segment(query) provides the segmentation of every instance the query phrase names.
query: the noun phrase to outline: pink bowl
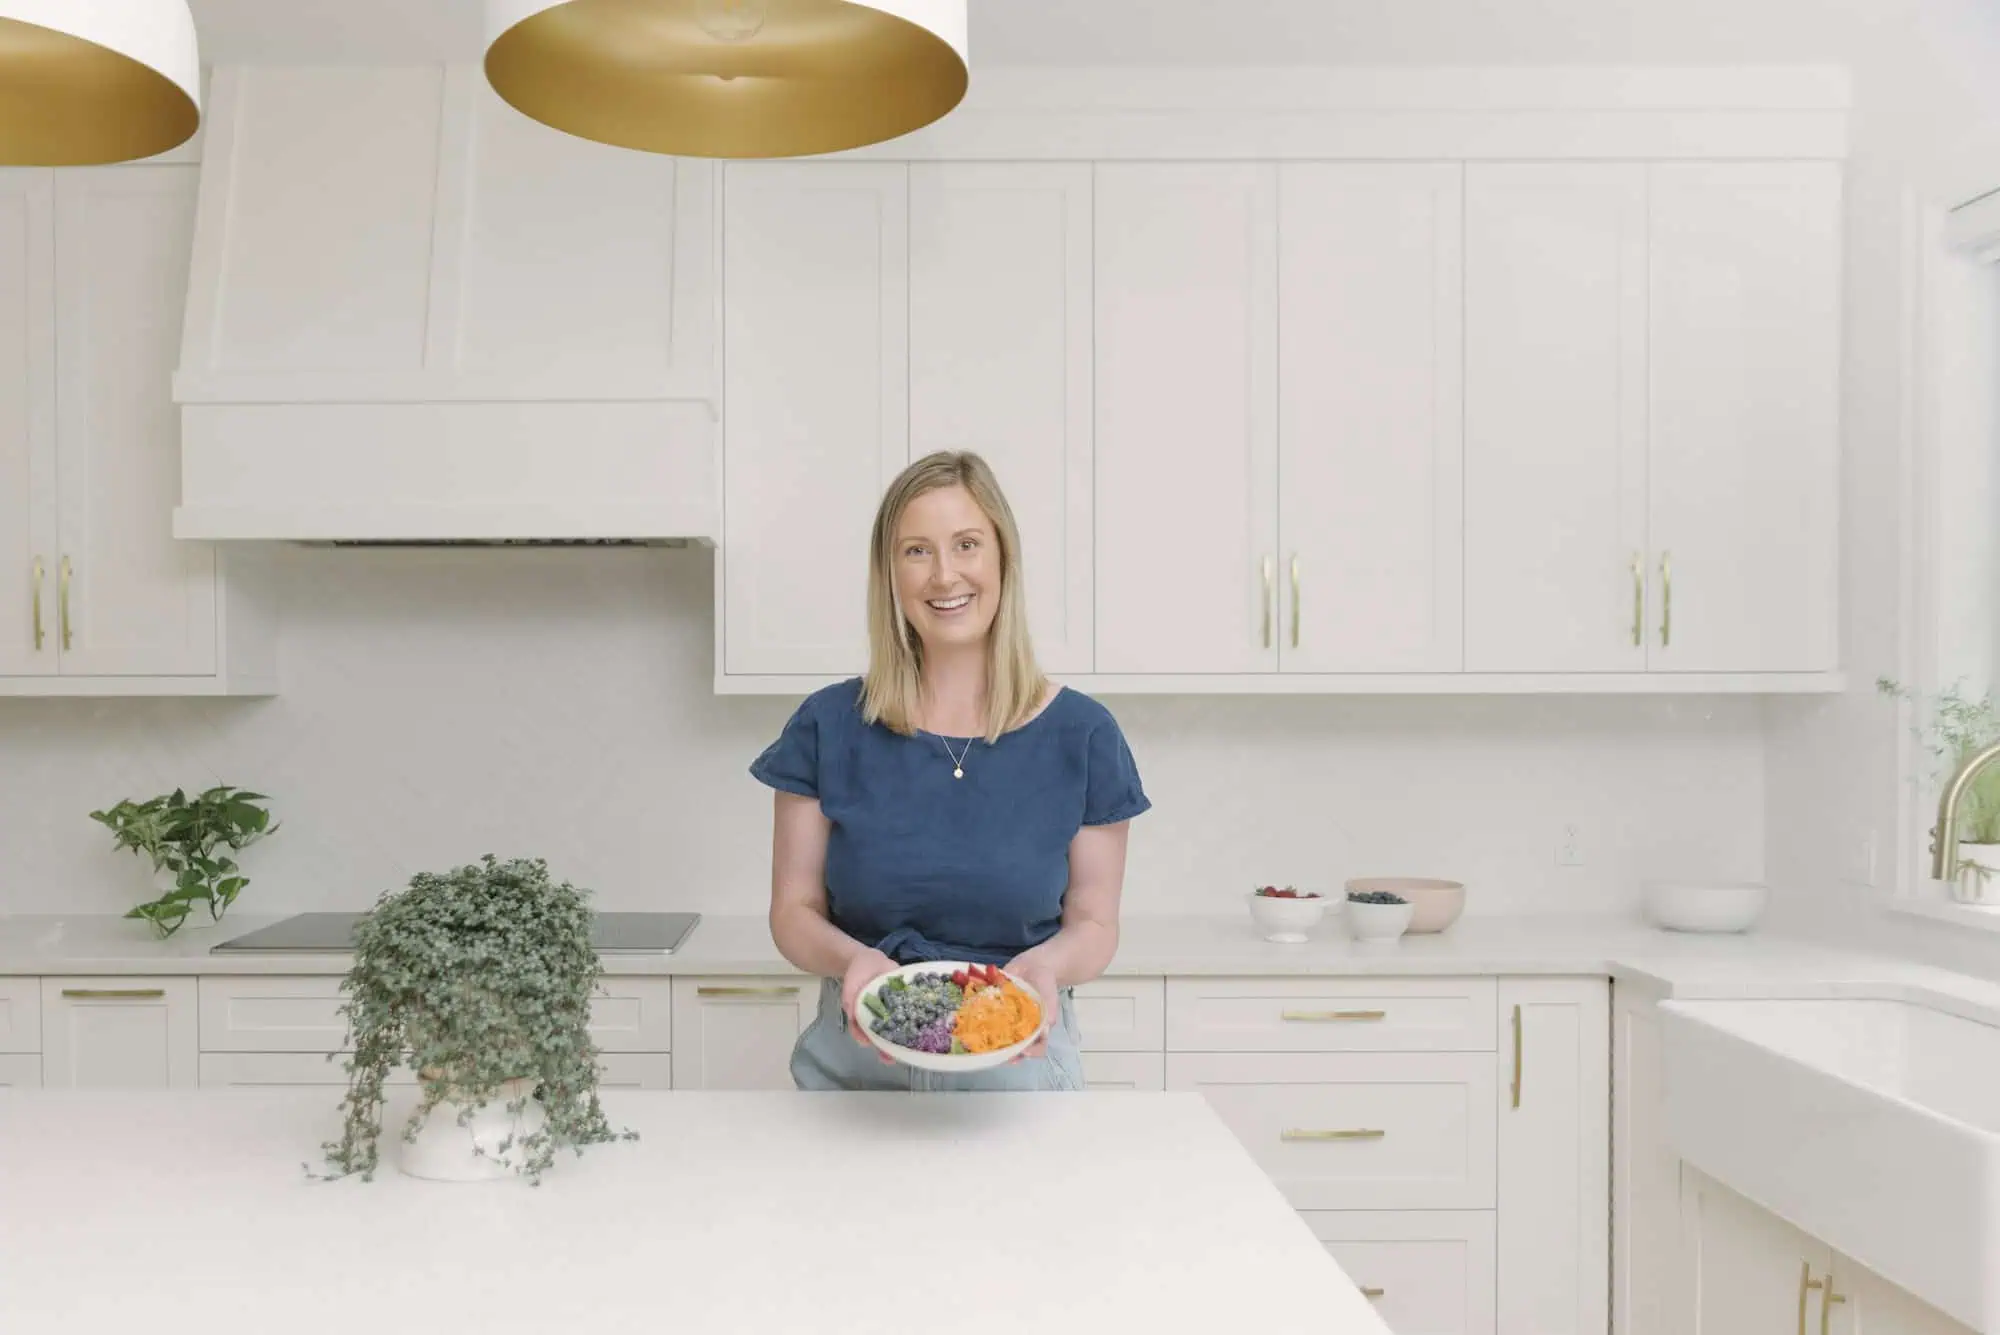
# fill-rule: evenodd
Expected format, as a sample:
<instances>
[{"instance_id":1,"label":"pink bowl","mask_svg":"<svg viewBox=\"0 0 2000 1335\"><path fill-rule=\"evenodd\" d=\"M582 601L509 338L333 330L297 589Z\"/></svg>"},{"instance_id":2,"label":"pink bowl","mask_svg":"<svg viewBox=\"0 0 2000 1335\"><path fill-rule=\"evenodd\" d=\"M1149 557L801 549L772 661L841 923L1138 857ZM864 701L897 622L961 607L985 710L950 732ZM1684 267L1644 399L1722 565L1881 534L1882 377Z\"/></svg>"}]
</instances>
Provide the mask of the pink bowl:
<instances>
[{"instance_id":1,"label":"pink bowl","mask_svg":"<svg viewBox=\"0 0 2000 1335\"><path fill-rule=\"evenodd\" d=\"M1407 934L1439 933L1449 927L1462 914L1465 902L1465 885L1457 881L1428 878L1364 877L1347 880L1345 887L1349 892L1368 892L1385 891L1399 895L1412 905L1413 912Z\"/></svg>"}]
</instances>

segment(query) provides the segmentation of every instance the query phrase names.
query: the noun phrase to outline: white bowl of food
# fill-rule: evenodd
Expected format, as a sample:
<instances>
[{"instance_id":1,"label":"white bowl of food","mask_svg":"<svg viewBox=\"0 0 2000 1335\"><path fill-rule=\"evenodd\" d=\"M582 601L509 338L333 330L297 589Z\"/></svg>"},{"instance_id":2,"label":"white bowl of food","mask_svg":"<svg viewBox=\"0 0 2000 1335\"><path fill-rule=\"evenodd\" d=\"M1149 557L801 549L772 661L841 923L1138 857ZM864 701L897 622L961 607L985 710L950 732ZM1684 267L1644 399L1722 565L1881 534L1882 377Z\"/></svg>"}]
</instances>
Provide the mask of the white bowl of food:
<instances>
[{"instance_id":1,"label":"white bowl of food","mask_svg":"<svg viewBox=\"0 0 2000 1335\"><path fill-rule=\"evenodd\" d=\"M1410 902L1412 913L1407 929L1408 934L1426 934L1442 932L1460 917L1465 907L1466 889L1462 882L1444 879L1413 877L1357 877L1346 882L1345 889L1350 892L1385 891Z\"/></svg>"},{"instance_id":2,"label":"white bowl of food","mask_svg":"<svg viewBox=\"0 0 2000 1335\"><path fill-rule=\"evenodd\" d=\"M1266 940L1274 943L1293 944L1306 942L1312 929L1318 925L1325 911L1326 900L1315 892L1300 891L1293 887L1262 886L1248 895L1251 918Z\"/></svg>"},{"instance_id":3,"label":"white bowl of food","mask_svg":"<svg viewBox=\"0 0 2000 1335\"><path fill-rule=\"evenodd\" d=\"M1643 909L1648 921L1665 930L1696 933L1740 933L1750 929L1760 920L1768 901L1768 887L1760 882L1694 882L1651 880L1643 883Z\"/></svg>"},{"instance_id":4,"label":"white bowl of food","mask_svg":"<svg viewBox=\"0 0 2000 1335\"><path fill-rule=\"evenodd\" d=\"M945 1073L979 1071L1003 1065L1028 1048L1049 1025L1048 1005L1033 986L993 965L944 960L904 965L873 980L862 989L857 1013L869 1042L892 1059L916 1068Z\"/></svg>"},{"instance_id":5,"label":"white bowl of food","mask_svg":"<svg viewBox=\"0 0 2000 1335\"><path fill-rule=\"evenodd\" d=\"M1355 890L1348 893L1343 910L1351 935L1358 941L1385 942L1397 940L1408 930L1414 914L1414 905L1400 894L1379 890Z\"/></svg>"}]
</instances>

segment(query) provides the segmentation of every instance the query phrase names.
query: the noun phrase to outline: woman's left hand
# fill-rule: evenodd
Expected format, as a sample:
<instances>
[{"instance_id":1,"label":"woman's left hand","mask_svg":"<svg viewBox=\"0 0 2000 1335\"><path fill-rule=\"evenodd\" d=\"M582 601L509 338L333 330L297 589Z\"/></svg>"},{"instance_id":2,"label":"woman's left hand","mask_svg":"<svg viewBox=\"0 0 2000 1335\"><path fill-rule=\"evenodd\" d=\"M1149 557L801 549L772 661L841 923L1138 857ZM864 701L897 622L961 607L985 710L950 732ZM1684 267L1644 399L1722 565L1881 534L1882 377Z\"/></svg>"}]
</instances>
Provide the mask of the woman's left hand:
<instances>
[{"instance_id":1,"label":"woman's left hand","mask_svg":"<svg viewBox=\"0 0 2000 1335\"><path fill-rule=\"evenodd\" d=\"M1043 1023L1040 1033L1034 1042L1010 1061L1014 1062L1046 1056L1049 1031L1060 1021L1060 991L1054 974L1046 965L1025 956L1021 956L1003 966L1003 971L1022 980L1032 987L1040 998L1043 1009Z\"/></svg>"}]
</instances>

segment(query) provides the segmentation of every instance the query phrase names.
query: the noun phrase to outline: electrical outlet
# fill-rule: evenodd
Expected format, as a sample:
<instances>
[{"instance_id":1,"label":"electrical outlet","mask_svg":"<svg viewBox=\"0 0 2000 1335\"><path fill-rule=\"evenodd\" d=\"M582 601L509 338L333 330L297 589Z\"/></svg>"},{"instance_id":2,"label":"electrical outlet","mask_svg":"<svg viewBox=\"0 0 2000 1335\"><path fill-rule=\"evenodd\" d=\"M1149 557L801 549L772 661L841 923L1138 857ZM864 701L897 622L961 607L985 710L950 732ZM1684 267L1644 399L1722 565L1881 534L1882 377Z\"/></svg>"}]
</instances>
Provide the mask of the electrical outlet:
<instances>
[{"instance_id":1,"label":"electrical outlet","mask_svg":"<svg viewBox=\"0 0 2000 1335\"><path fill-rule=\"evenodd\" d=\"M1847 877L1850 881L1869 888L1875 888L1879 846L1878 831L1869 828L1855 841L1850 868Z\"/></svg>"},{"instance_id":2,"label":"electrical outlet","mask_svg":"<svg viewBox=\"0 0 2000 1335\"><path fill-rule=\"evenodd\" d=\"M1583 857L1578 826L1571 824L1563 826L1562 837L1557 848L1556 861L1559 866L1579 866L1583 864Z\"/></svg>"}]
</instances>

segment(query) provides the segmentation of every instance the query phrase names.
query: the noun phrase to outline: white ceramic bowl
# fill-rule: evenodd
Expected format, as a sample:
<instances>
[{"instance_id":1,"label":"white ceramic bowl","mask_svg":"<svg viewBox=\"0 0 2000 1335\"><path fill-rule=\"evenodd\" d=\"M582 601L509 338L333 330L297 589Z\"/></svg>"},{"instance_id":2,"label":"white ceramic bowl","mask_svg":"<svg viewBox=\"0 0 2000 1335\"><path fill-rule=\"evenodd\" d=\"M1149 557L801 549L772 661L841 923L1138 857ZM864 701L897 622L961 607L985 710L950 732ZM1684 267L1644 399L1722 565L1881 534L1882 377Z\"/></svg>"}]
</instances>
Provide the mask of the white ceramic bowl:
<instances>
[{"instance_id":1,"label":"white ceramic bowl","mask_svg":"<svg viewBox=\"0 0 2000 1335\"><path fill-rule=\"evenodd\" d=\"M1409 927L1415 907L1412 903L1388 904L1359 902L1349 899L1343 904L1343 912L1353 938L1363 941L1390 941L1401 937Z\"/></svg>"},{"instance_id":2,"label":"white ceramic bowl","mask_svg":"<svg viewBox=\"0 0 2000 1335\"><path fill-rule=\"evenodd\" d=\"M1755 882L1694 882L1648 881L1643 884L1643 905L1646 918L1658 927L1671 931L1709 933L1738 933L1750 929L1761 918L1769 899L1766 885Z\"/></svg>"},{"instance_id":3,"label":"white ceramic bowl","mask_svg":"<svg viewBox=\"0 0 2000 1335\"><path fill-rule=\"evenodd\" d=\"M866 1005L867 996L879 992L892 976L907 979L919 974L950 973L970 967L969 962L941 960L904 965L866 984L857 1000L858 1014L871 1044L898 1062L920 1069L945 1073L979 1071L1003 1065L1032 1044L1050 1025L1049 1005L1032 985L1012 974L1004 975L1038 1004L1041 1012L1040 1022L1033 1033L1014 1045L984 1053L940 1054L921 1051L894 1043L876 1032L877 1016Z\"/></svg>"},{"instance_id":4,"label":"white ceramic bowl","mask_svg":"<svg viewBox=\"0 0 2000 1335\"><path fill-rule=\"evenodd\" d=\"M1350 892L1384 891L1396 894L1408 901L1413 911L1407 930L1410 935L1442 932L1460 917L1465 907L1465 886L1459 881L1430 878L1400 877L1363 877L1347 880L1345 887Z\"/></svg>"},{"instance_id":5,"label":"white ceramic bowl","mask_svg":"<svg viewBox=\"0 0 2000 1335\"><path fill-rule=\"evenodd\" d=\"M1309 932L1318 925L1326 909L1325 897L1303 893L1295 898L1264 896L1252 892L1248 896L1252 920L1268 942L1288 944L1305 943L1309 938Z\"/></svg>"}]
</instances>

